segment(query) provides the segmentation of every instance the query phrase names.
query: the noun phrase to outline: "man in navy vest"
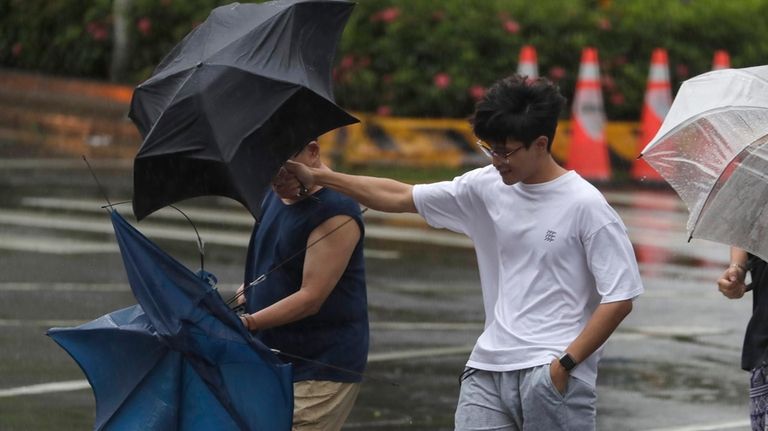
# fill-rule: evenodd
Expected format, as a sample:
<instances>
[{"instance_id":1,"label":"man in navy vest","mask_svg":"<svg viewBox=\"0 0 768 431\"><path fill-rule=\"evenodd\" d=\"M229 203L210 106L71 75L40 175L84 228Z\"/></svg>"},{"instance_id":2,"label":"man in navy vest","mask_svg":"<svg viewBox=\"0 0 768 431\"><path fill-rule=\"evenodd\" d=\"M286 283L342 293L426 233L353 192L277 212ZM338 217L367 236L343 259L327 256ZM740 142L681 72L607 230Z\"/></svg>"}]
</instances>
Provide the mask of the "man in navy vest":
<instances>
[{"instance_id":1,"label":"man in navy vest","mask_svg":"<svg viewBox=\"0 0 768 431\"><path fill-rule=\"evenodd\" d=\"M282 170L273 182L273 189L263 201L261 220L253 229L246 262L245 285L268 273L265 279L247 290L244 298L247 314L240 316L245 326L268 347L284 352L294 367L294 430L338 430L343 425L359 393L361 376L367 361L369 335L363 251L364 228L359 204L343 194L319 186L303 189L292 175ZM320 146L313 140L291 160L314 168L327 169L320 159Z\"/></svg>"}]
</instances>

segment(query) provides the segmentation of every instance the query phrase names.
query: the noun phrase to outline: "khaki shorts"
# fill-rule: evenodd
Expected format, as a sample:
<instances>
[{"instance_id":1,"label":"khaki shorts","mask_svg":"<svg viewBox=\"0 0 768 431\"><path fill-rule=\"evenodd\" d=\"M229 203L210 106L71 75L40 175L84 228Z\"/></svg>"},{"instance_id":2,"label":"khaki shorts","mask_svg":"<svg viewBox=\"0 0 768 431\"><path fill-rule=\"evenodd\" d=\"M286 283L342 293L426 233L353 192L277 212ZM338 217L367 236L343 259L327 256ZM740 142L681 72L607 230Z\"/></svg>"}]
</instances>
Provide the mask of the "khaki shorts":
<instances>
[{"instance_id":1,"label":"khaki shorts","mask_svg":"<svg viewBox=\"0 0 768 431\"><path fill-rule=\"evenodd\" d=\"M294 382L294 404L293 431L335 431L340 430L351 410L360 391L360 383L345 383L315 380Z\"/></svg>"}]
</instances>

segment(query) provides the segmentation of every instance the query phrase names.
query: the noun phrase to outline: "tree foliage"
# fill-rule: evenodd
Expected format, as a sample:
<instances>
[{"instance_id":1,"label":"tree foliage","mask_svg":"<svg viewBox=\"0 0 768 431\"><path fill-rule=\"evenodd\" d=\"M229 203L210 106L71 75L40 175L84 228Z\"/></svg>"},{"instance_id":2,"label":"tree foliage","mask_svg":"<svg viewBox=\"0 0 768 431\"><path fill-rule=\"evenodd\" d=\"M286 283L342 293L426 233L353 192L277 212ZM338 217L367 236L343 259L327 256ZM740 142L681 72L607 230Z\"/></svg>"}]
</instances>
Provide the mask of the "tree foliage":
<instances>
[{"instance_id":1,"label":"tree foliage","mask_svg":"<svg viewBox=\"0 0 768 431\"><path fill-rule=\"evenodd\" d=\"M474 103L490 83L516 70L521 46L533 45L538 52L539 74L557 81L567 98L573 98L582 48L591 46L598 48L606 110L609 119L637 119L641 107L652 49L659 47L668 49L673 89L684 79L710 70L714 50L725 49L730 53L733 67L761 65L768 52L768 30L758 22L768 11L768 1L672 0L616 1L606 0L540 0L535 3L515 0L359 0L344 34L334 73L337 101L348 109L403 116L462 117L470 113ZM112 45L112 0L0 0L0 66L64 75L108 79ZM196 25L203 21L213 7L230 2L213 0L132 0L130 15L130 61L126 73L132 85L145 79L162 57Z\"/></svg>"}]
</instances>

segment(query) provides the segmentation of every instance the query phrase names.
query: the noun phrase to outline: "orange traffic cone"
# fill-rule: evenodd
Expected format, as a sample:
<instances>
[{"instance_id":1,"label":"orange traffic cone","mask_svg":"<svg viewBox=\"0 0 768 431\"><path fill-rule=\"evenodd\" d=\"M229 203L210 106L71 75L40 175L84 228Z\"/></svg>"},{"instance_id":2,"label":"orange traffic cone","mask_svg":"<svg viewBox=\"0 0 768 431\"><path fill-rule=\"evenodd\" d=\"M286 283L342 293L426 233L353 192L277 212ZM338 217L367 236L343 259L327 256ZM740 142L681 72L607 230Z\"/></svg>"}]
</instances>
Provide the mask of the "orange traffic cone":
<instances>
[{"instance_id":1,"label":"orange traffic cone","mask_svg":"<svg viewBox=\"0 0 768 431\"><path fill-rule=\"evenodd\" d=\"M652 53L651 62L644 101L641 114L640 131L636 146L636 154L640 154L645 147L655 136L672 104L672 97L667 53L665 49L657 48ZM663 178L641 158L637 158L634 163L632 169L632 178L636 180L645 181L663 182Z\"/></svg>"},{"instance_id":2,"label":"orange traffic cone","mask_svg":"<svg viewBox=\"0 0 768 431\"><path fill-rule=\"evenodd\" d=\"M530 45L524 45L521 49L519 55L519 61L517 71L517 75L526 76L533 79L538 78L539 74L538 75L537 54L535 48Z\"/></svg>"},{"instance_id":3,"label":"orange traffic cone","mask_svg":"<svg viewBox=\"0 0 768 431\"><path fill-rule=\"evenodd\" d=\"M569 154L566 163L566 168L576 170L583 178L601 181L610 179L610 166L609 155L605 135L605 117L601 87L598 60L598 54L596 48L583 48L581 62L572 108L572 132L570 142Z\"/></svg>"},{"instance_id":4,"label":"orange traffic cone","mask_svg":"<svg viewBox=\"0 0 768 431\"><path fill-rule=\"evenodd\" d=\"M718 70L723 69L730 68L730 57L728 52L724 50L716 50L713 57L712 70Z\"/></svg>"}]
</instances>

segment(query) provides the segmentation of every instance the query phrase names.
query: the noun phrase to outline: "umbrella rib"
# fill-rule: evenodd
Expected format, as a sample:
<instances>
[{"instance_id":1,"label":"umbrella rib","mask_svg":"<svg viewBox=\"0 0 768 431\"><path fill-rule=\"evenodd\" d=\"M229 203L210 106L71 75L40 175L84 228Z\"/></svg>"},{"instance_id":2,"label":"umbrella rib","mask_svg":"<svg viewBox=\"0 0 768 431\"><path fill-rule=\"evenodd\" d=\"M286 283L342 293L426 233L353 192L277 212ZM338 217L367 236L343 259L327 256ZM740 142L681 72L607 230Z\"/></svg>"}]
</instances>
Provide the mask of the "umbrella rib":
<instances>
[{"instance_id":1,"label":"umbrella rib","mask_svg":"<svg viewBox=\"0 0 768 431\"><path fill-rule=\"evenodd\" d=\"M717 177L717 178L709 188L709 190L707 193L707 197L697 215L696 220L691 228L689 242L692 237L693 239L693 234L700 221L702 216L704 212L704 209L710 201L712 197L714 188L719 184L720 180L727 170L728 169L723 169ZM768 135L763 135L763 136L754 140L748 145L743 148L730 159L726 164L726 166L730 165L731 163L745 151L746 151L756 142L764 138Z\"/></svg>"},{"instance_id":2,"label":"umbrella rib","mask_svg":"<svg viewBox=\"0 0 768 431\"><path fill-rule=\"evenodd\" d=\"M156 127L167 114L169 107L175 102L178 95L195 73L196 66L185 70L186 71L190 71L182 84L178 86L177 90L169 102L163 108L161 113L152 125L149 131L148 131L144 139L145 143L154 131ZM142 148L140 148L139 151L140 153Z\"/></svg>"}]
</instances>

